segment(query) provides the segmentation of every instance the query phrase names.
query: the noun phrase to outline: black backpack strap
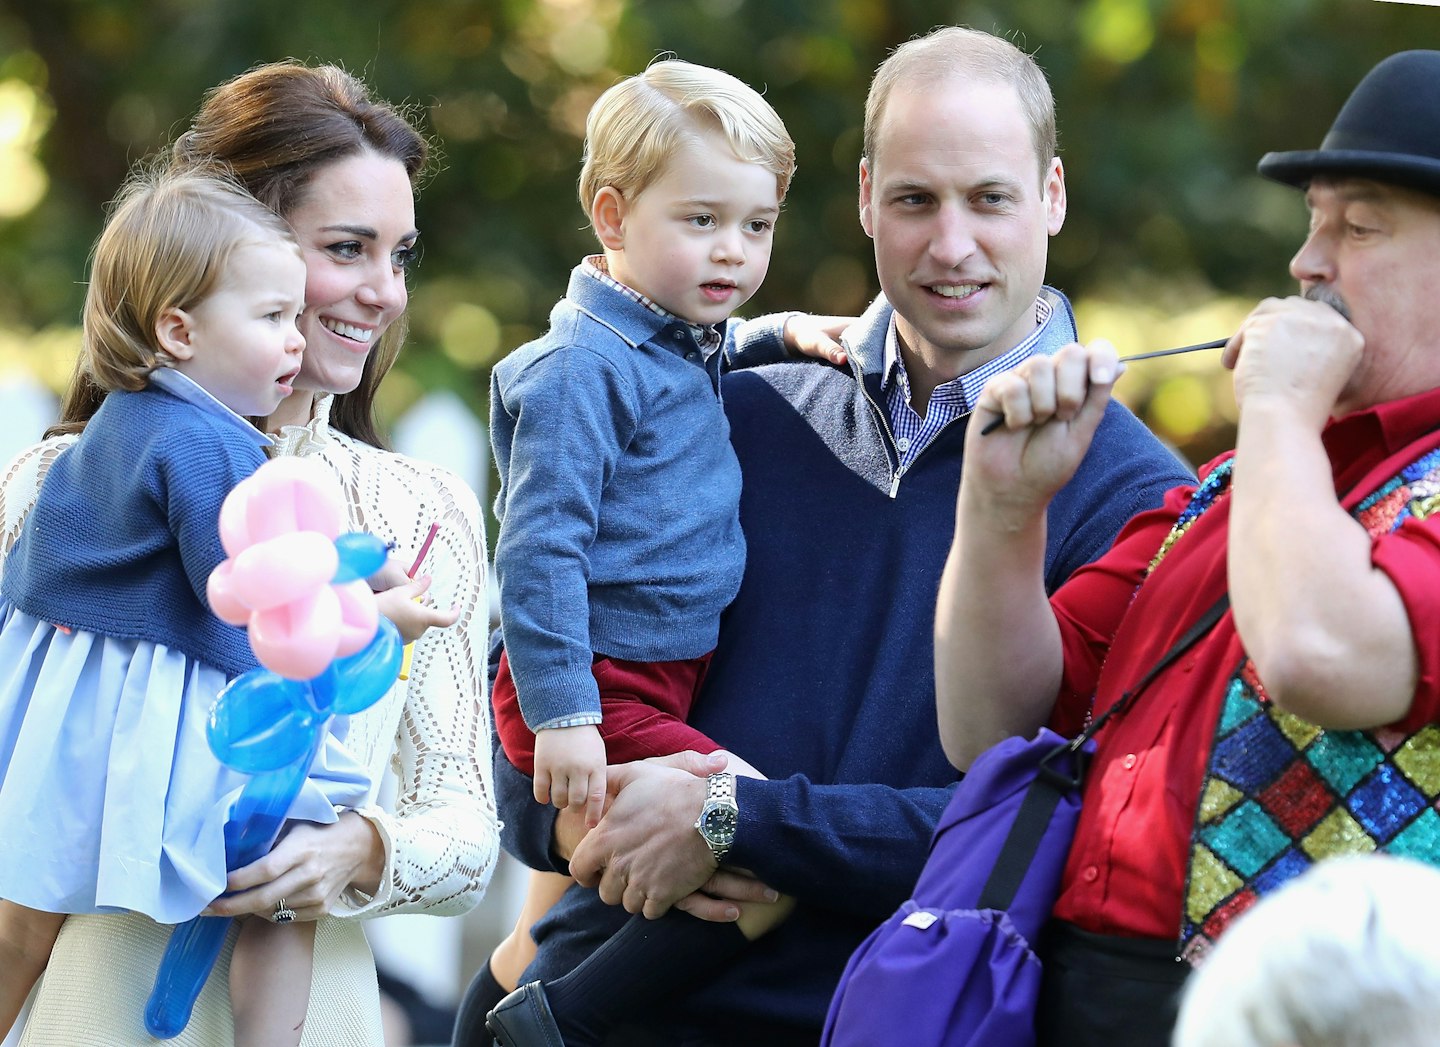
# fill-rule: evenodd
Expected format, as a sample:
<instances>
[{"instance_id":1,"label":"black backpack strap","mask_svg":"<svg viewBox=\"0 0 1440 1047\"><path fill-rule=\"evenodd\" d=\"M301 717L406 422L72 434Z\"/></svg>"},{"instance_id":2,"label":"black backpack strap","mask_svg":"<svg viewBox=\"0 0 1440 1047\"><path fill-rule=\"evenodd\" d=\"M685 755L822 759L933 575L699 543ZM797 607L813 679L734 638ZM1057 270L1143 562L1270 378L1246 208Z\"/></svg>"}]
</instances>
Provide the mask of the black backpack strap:
<instances>
[{"instance_id":1,"label":"black backpack strap","mask_svg":"<svg viewBox=\"0 0 1440 1047\"><path fill-rule=\"evenodd\" d=\"M1151 668L1140 681L1074 739L1057 747L1040 760L1035 777L1028 789L977 904L978 909L1004 910L1009 908L1033 860L1056 808L1064 796L1082 786L1088 763L1088 754L1082 748L1114 714L1132 706L1135 700L1154 678L1215 625L1229 607L1228 590L1171 647ZM1054 762L1064 753L1074 753L1074 773L1061 770Z\"/></svg>"},{"instance_id":2,"label":"black backpack strap","mask_svg":"<svg viewBox=\"0 0 1440 1047\"><path fill-rule=\"evenodd\" d=\"M977 909L1008 910L1035 856L1056 809L1068 789L1056 778L1039 772L1030 785L977 903Z\"/></svg>"}]
</instances>

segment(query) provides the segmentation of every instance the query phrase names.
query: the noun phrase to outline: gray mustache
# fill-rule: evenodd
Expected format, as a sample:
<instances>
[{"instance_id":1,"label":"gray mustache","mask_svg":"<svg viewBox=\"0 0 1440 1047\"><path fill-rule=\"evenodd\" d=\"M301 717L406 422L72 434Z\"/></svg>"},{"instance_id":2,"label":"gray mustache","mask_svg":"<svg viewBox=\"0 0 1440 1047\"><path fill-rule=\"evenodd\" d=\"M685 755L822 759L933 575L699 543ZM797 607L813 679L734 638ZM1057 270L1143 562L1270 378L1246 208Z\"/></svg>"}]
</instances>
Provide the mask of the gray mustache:
<instances>
[{"instance_id":1,"label":"gray mustache","mask_svg":"<svg viewBox=\"0 0 1440 1047\"><path fill-rule=\"evenodd\" d=\"M1321 285L1317 284L1304 291L1303 297L1309 300L1318 302L1328 305L1340 314L1347 322L1352 320L1350 310L1341 295L1328 285Z\"/></svg>"}]
</instances>

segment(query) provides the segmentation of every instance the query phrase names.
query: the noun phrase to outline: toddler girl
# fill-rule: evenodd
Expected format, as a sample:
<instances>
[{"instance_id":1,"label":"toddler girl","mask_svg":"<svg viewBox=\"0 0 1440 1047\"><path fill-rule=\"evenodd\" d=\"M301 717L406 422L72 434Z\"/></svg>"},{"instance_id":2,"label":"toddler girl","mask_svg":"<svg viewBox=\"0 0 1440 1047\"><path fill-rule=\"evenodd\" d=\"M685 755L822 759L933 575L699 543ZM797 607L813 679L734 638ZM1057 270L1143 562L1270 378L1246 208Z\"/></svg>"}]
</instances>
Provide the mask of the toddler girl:
<instances>
[{"instance_id":1,"label":"toddler girl","mask_svg":"<svg viewBox=\"0 0 1440 1047\"><path fill-rule=\"evenodd\" d=\"M125 186L95 247L83 318L83 365L109 395L76 444L56 461L5 567L0 592L0 839L0 1036L8 1029L45 965L66 913L132 910L169 925L193 918L227 886L223 826L246 777L221 765L207 745L205 726L212 700L229 680L256 667L245 633L216 619L205 600L209 573L224 557L216 524L224 496L263 462L269 440L244 419L269 415L291 391L305 343L295 323L303 308L306 269L287 224L221 174L141 174ZM313 921L281 928L260 919L241 924L232 979L237 1044L297 1044L308 1001ZM337 807L361 803L369 780L330 738L289 816L319 822L334 822Z\"/></svg>"}]
</instances>

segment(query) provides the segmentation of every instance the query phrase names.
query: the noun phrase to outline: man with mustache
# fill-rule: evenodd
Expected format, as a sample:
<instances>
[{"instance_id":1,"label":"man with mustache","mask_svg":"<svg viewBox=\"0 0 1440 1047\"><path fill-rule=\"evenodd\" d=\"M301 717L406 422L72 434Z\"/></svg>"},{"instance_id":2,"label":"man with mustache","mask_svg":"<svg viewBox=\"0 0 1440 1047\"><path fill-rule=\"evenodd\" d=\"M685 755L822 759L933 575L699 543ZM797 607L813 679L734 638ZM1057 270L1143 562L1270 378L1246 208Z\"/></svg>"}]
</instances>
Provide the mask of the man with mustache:
<instances>
[{"instance_id":1,"label":"man with mustache","mask_svg":"<svg viewBox=\"0 0 1440 1047\"><path fill-rule=\"evenodd\" d=\"M937 610L937 689L942 742L960 769L993 741L1048 725L1068 734L1119 704L1169 648L1228 591L1231 610L1100 728L1080 820L1044 947L1045 983L1039 1014L1040 1044L1168 1045L1176 989L1233 917L1322 857L1379 849L1440 864L1440 630L1440 451L1440 343L1433 317L1434 288L1440 275L1440 51L1409 51L1382 60L1356 87L1318 150L1266 154L1259 173L1304 190L1311 230L1289 266L1302 294L1259 303L1225 348L1240 411L1236 450L1202 468L1200 486L1170 492L1163 508L1132 519L1110 551L1047 598L1040 582L1046 505L1081 460L1119 371L1109 345L1072 346L993 380L976 409L980 421L1004 418L1005 431L968 441L955 535Z\"/></svg>"}]
</instances>

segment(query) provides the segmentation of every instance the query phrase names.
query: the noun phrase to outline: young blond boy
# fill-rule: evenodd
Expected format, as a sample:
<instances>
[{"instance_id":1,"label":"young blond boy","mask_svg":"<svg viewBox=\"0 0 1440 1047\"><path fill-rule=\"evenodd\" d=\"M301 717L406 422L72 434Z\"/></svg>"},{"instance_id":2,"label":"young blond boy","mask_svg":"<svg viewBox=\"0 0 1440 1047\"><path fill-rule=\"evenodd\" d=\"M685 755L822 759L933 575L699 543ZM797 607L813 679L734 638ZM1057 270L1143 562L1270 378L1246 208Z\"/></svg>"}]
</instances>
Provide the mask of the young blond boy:
<instances>
[{"instance_id":1,"label":"young blond boy","mask_svg":"<svg viewBox=\"0 0 1440 1047\"><path fill-rule=\"evenodd\" d=\"M757 320L739 337L728 317L756 292L768 268L775 222L795 167L793 143L778 116L759 94L728 73L669 59L608 89L590 110L579 194L603 251L577 266L544 336L518 349L494 369L491 391L492 439L501 482L495 510L501 526L496 552L505 648L493 694L500 737L510 762L534 776L536 801L584 809L587 826L601 817L607 764L688 750L712 753L720 746L684 723L717 640L720 613L737 592L745 562L738 514L740 475L721 401L721 373L747 349L757 355L781 342L781 326ZM631 1002L655 998L658 974L681 964L693 975L696 948L719 962L784 914L784 903L747 912L738 930L676 914L657 925L628 927L576 971L590 990L579 995L560 982L548 987L566 1044L594 1043ZM544 988L532 982L490 1014L489 1026L501 1044L541 1042L554 1031ZM551 874L536 874L520 925L509 941L509 973L519 974L531 923L569 883ZM732 754L728 770L761 776ZM711 839L717 863L726 845ZM540 1031L525 1024L543 1011Z\"/></svg>"}]
</instances>

